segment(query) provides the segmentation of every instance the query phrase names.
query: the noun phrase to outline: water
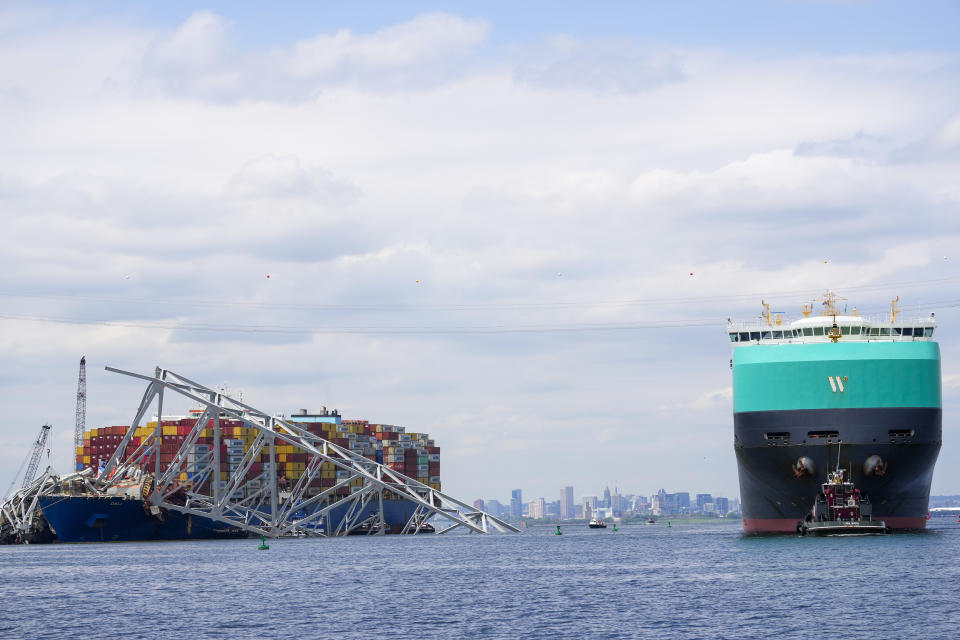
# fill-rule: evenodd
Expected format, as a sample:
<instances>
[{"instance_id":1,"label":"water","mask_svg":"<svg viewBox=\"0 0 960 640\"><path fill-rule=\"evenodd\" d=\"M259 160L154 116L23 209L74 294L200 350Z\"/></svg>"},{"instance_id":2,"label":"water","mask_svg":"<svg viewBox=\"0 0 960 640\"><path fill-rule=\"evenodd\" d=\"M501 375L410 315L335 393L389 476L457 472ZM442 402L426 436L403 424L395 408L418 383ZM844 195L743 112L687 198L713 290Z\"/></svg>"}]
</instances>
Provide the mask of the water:
<instances>
[{"instance_id":1,"label":"water","mask_svg":"<svg viewBox=\"0 0 960 640\"><path fill-rule=\"evenodd\" d=\"M0 547L0 638L508 638L769 638L773 637L900 638L951 638L960 635L960 614L955 589L960 583L960 526L953 519L934 519L927 533L868 537L817 539L792 537L745 538L735 524L626 525L618 532L565 525L563 536L553 536L553 529L537 528L512 536L463 535L270 541L270 551L258 551L259 540Z\"/></svg>"}]
</instances>

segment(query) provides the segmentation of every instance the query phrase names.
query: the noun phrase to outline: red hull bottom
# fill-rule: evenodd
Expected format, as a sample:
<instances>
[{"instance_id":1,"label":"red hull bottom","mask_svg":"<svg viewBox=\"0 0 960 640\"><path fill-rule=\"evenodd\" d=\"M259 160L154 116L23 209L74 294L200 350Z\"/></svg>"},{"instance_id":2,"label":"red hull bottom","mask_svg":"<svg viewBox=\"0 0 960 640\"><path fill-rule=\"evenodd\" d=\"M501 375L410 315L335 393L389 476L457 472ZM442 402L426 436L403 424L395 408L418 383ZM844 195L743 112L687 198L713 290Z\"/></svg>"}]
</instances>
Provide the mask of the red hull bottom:
<instances>
[{"instance_id":1,"label":"red hull bottom","mask_svg":"<svg viewBox=\"0 0 960 640\"><path fill-rule=\"evenodd\" d=\"M747 534L782 533L795 533L799 519L789 518L743 518L743 531ZM913 530L926 529L926 517L884 517L879 519L884 521L887 526L894 530Z\"/></svg>"}]
</instances>

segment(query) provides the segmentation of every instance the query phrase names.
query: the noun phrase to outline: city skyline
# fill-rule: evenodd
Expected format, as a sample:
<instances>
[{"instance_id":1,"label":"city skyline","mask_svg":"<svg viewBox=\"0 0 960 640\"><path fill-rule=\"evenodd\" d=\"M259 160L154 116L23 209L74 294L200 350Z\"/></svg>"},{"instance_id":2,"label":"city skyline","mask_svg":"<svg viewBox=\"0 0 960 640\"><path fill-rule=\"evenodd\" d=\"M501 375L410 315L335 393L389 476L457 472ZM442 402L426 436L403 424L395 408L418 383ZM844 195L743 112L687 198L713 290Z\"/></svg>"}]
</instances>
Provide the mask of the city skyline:
<instances>
[{"instance_id":1,"label":"city skyline","mask_svg":"<svg viewBox=\"0 0 960 640\"><path fill-rule=\"evenodd\" d=\"M739 496L729 497L722 494L700 493L693 494L683 491L669 493L663 488L651 494L627 492L621 493L617 487L611 492L609 486L605 486L601 496L585 493L576 500L573 486L565 485L560 489L557 500L551 500L544 496L538 496L527 502L522 501L522 489L511 490L511 502L506 504L495 498L476 498L473 503L477 508L485 509L493 515L505 517L520 518L524 512L532 519L550 518L563 519L589 519L592 511L617 516L627 512L662 514L716 514L739 513ZM564 509L564 499L573 499L568 510Z\"/></svg>"}]
</instances>

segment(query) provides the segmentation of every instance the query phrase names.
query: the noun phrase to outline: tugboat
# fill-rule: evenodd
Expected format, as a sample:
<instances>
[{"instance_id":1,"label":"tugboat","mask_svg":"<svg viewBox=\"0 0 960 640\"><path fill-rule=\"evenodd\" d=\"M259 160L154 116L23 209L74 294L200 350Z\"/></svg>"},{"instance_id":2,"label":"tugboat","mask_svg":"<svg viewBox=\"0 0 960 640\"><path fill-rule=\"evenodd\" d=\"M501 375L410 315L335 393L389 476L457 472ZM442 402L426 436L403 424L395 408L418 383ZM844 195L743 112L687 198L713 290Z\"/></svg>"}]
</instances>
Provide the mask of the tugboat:
<instances>
[{"instance_id":1,"label":"tugboat","mask_svg":"<svg viewBox=\"0 0 960 640\"><path fill-rule=\"evenodd\" d=\"M604 520L598 516L593 516L589 522L588 527L592 529L603 529L608 528Z\"/></svg>"},{"instance_id":2,"label":"tugboat","mask_svg":"<svg viewBox=\"0 0 960 640\"><path fill-rule=\"evenodd\" d=\"M825 536L848 535L868 535L889 533L885 522L872 519L872 505L868 497L855 488L854 483L845 479L845 469L838 469L828 474L827 482L823 483L811 511L802 522L798 523L797 530L801 535L820 535Z\"/></svg>"}]
</instances>

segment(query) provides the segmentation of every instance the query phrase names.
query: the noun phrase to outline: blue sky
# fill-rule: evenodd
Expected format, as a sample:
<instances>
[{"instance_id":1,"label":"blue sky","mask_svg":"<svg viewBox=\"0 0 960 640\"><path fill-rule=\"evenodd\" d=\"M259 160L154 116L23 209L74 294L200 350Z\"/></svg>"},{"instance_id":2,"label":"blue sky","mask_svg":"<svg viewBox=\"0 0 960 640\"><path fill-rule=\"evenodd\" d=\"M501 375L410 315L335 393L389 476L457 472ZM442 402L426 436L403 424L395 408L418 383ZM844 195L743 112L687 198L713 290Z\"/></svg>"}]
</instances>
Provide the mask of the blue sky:
<instances>
[{"instance_id":1,"label":"blue sky","mask_svg":"<svg viewBox=\"0 0 960 640\"><path fill-rule=\"evenodd\" d=\"M737 495L725 319L756 316L761 297L792 314L824 288L835 288L862 311L882 313L896 294L909 314L937 313L944 359L945 441L933 491L960 493L960 447L948 430L960 400L957 281L960 239L960 8L956 3L810 2L592 4L589 12L576 3L393 3L288 5L94 2L83 4L8 4L0 8L0 289L6 317L0 319L0 469L16 469L39 420L52 421L57 465L69 464L77 360L89 357L90 424L121 424L132 415L139 389L102 372L102 364L149 372L157 363L209 384L227 381L255 405L274 412L327 404L354 416L430 432L443 446L445 486L457 496L506 499L514 486L550 499L571 483L578 497L616 484L629 493L682 490Z\"/></svg>"},{"instance_id":2,"label":"blue sky","mask_svg":"<svg viewBox=\"0 0 960 640\"><path fill-rule=\"evenodd\" d=\"M924 50L954 50L960 34L960 6L948 0L928 1L908 5L891 0L883 2L860 0L794 0L715 2L704 0L697 2L593 2L588 10L579 2L375 2L353 3L329 2L293 2L264 4L260 2L212 2L201 5L179 1L156 3L109 2L46 4L70 21L125 20L152 27L175 28L188 15L201 7L229 17L235 26L237 40L249 47L269 47L312 36L317 32L347 28L363 32L373 31L423 13L440 12L487 19L493 27L490 45L507 45L530 42L560 32L583 38L622 38L681 47L713 47L762 53L867 53Z\"/></svg>"}]
</instances>

